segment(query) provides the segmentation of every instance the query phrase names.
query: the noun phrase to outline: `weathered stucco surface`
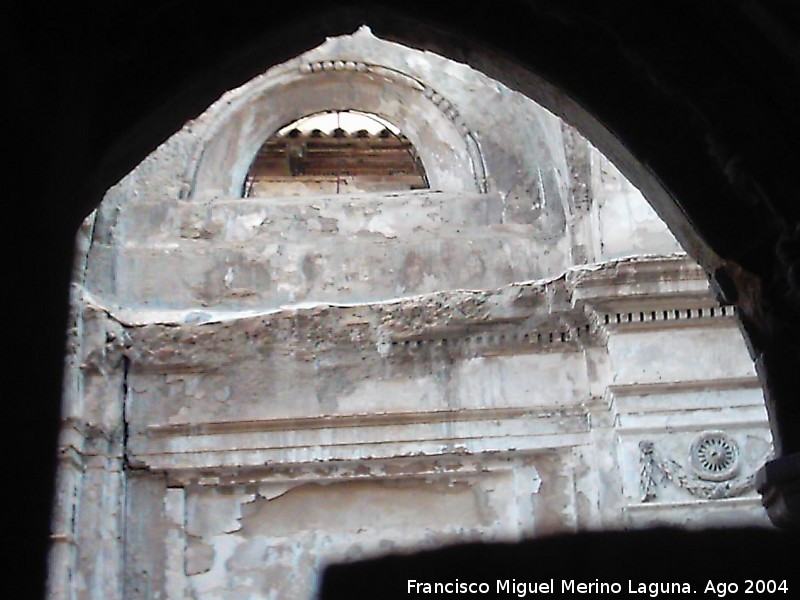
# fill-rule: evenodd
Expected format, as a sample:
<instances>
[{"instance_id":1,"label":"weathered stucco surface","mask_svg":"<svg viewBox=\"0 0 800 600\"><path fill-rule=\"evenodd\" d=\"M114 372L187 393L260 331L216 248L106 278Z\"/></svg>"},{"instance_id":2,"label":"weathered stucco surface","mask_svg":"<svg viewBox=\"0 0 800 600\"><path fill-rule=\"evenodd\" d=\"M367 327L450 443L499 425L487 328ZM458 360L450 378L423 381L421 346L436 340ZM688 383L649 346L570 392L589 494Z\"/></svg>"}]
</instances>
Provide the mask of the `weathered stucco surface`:
<instances>
[{"instance_id":1,"label":"weathered stucco surface","mask_svg":"<svg viewBox=\"0 0 800 600\"><path fill-rule=\"evenodd\" d=\"M752 475L772 451L762 396L731 307L719 306L700 268L686 257L639 193L586 141L543 109L466 66L392 44L359 30L275 68L223 98L164 144L112 190L79 234L65 385L64 415L50 587L54 598L308 598L325 562L466 540L500 540L598 527L767 523L752 486ZM236 197L259 143L289 121L324 108L370 110L399 126L419 150L433 188L425 191L280 198Z\"/></svg>"}]
</instances>

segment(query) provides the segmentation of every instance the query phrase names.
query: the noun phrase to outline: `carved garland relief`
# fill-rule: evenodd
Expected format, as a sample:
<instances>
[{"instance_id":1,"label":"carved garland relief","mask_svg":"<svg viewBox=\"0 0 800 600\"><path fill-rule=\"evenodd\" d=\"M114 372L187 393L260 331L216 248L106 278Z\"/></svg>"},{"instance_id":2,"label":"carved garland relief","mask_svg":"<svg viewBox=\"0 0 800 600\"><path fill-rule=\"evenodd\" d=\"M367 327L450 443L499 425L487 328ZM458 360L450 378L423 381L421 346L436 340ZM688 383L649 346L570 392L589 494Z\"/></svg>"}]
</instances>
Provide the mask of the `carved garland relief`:
<instances>
[{"instance_id":1,"label":"carved garland relief","mask_svg":"<svg viewBox=\"0 0 800 600\"><path fill-rule=\"evenodd\" d=\"M661 456L656 450L654 442L650 440L643 440L639 443L640 459L640 500L644 503L657 499L659 485L665 482L669 482L696 497L705 500L737 497L751 490L754 484L756 469L745 475L739 475L741 464L739 447L736 441L723 431L711 430L700 433L695 437L690 446L688 459L689 469L670 457ZM769 459L769 453L760 463Z\"/></svg>"}]
</instances>

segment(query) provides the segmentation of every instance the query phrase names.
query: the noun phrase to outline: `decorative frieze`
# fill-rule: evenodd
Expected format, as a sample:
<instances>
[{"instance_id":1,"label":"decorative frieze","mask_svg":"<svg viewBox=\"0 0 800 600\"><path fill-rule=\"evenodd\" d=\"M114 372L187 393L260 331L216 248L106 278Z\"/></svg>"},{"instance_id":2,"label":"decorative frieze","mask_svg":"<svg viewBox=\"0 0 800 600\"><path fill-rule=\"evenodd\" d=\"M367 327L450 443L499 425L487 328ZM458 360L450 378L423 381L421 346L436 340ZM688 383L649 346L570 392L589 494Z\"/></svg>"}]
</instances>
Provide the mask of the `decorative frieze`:
<instances>
[{"instance_id":1,"label":"decorative frieze","mask_svg":"<svg viewBox=\"0 0 800 600\"><path fill-rule=\"evenodd\" d=\"M645 503L657 500L659 488L667 481L697 498L708 500L738 497L753 490L756 470L769 458L769 454L763 458L755 468L749 469L747 473L737 476L739 468L739 449L734 439L720 431L706 431L697 436L690 446L688 456L681 462L669 456L662 456L656 451L654 442L650 440L643 440L639 443L640 483L640 502ZM692 466L691 471L683 465L687 462Z\"/></svg>"},{"instance_id":2,"label":"decorative frieze","mask_svg":"<svg viewBox=\"0 0 800 600\"><path fill-rule=\"evenodd\" d=\"M596 315L597 320L601 325L614 327L618 326L623 327L655 325L661 326L668 325L679 325L694 326L701 325L700 321L707 322L711 320L730 319L736 316L736 306L714 305L708 304L704 306L681 306L676 304L669 308L662 307L654 308L648 307L644 301L640 311L634 307L628 312L602 312Z\"/></svg>"},{"instance_id":3,"label":"decorative frieze","mask_svg":"<svg viewBox=\"0 0 800 600\"><path fill-rule=\"evenodd\" d=\"M734 477L739 466L740 460L738 443L722 431L708 431L700 434L692 443L690 451L690 461L692 468L697 476L704 480L713 481L724 481Z\"/></svg>"}]
</instances>

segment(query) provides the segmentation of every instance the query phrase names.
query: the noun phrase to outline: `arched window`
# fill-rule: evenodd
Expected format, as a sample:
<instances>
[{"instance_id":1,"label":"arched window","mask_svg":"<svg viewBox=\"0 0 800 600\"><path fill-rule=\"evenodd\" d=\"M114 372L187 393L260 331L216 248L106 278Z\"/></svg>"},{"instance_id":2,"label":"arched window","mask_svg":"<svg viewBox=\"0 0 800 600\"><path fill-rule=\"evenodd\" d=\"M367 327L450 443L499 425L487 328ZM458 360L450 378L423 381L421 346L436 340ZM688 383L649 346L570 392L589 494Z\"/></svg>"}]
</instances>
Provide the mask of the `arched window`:
<instances>
[{"instance_id":1,"label":"arched window","mask_svg":"<svg viewBox=\"0 0 800 600\"><path fill-rule=\"evenodd\" d=\"M283 127L262 145L249 169L242 191L242 197L261 196L293 196L355 192L396 191L429 188L424 168L411 142L394 125L375 115L354 111L328 111L307 116Z\"/></svg>"}]
</instances>

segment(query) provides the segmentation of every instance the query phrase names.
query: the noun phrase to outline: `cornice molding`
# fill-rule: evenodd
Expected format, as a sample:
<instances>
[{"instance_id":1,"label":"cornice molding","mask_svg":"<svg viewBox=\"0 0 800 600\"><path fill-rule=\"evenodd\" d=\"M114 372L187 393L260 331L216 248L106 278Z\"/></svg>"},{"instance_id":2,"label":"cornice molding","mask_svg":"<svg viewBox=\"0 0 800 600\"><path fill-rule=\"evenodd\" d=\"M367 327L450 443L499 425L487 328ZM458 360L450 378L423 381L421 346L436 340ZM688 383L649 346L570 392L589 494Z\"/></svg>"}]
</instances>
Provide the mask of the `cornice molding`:
<instances>
[{"instance_id":1,"label":"cornice molding","mask_svg":"<svg viewBox=\"0 0 800 600\"><path fill-rule=\"evenodd\" d=\"M540 419L545 418L581 417L586 415L586 411L580 405L570 408L554 409L550 407L523 406L518 407L462 409L425 411L413 411L389 413L371 413L233 421L218 421L183 423L165 423L149 425L146 430L147 436L189 436L259 432L273 432L361 427L369 427L478 421L504 420L525 417Z\"/></svg>"},{"instance_id":2,"label":"cornice molding","mask_svg":"<svg viewBox=\"0 0 800 600\"><path fill-rule=\"evenodd\" d=\"M670 393L681 393L707 391L711 390L720 391L739 389L755 389L760 388L760 382L756 376L705 380L699 380L668 382L645 383L610 385L607 389L607 396L614 397L643 396Z\"/></svg>"}]
</instances>

